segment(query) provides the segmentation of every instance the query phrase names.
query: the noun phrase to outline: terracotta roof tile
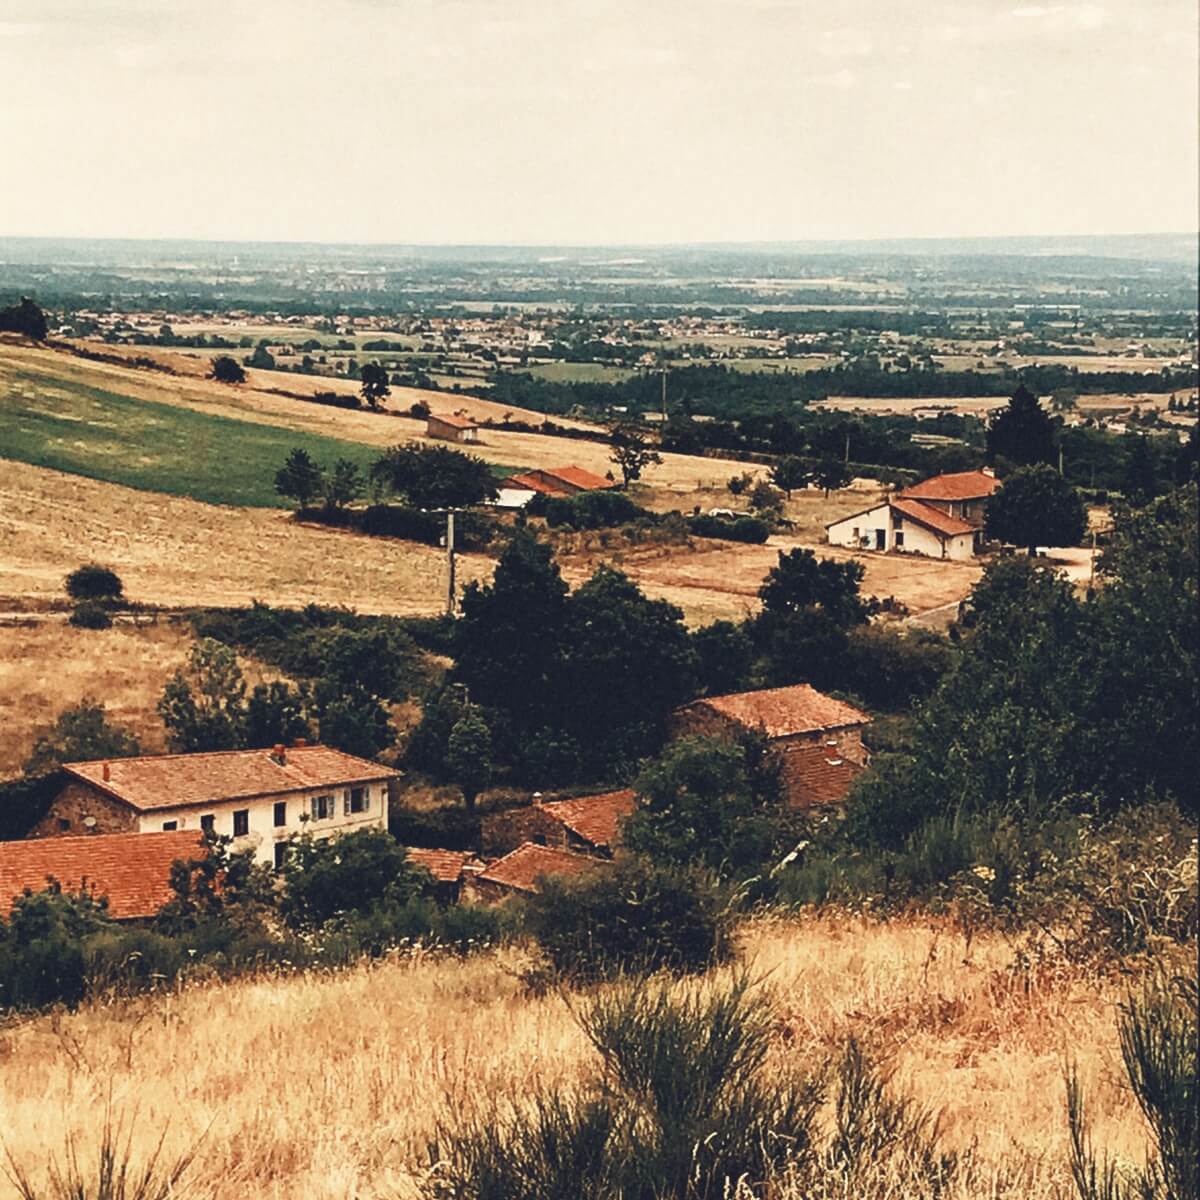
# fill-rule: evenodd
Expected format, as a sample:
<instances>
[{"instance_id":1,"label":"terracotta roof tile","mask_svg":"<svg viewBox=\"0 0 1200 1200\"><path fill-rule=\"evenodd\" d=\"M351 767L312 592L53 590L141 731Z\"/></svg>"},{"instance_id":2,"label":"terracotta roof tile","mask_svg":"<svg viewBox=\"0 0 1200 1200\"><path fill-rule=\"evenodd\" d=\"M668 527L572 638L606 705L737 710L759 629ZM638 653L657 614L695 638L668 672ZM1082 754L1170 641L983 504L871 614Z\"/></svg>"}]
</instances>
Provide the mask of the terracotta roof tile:
<instances>
[{"instance_id":1,"label":"terracotta roof tile","mask_svg":"<svg viewBox=\"0 0 1200 1200\"><path fill-rule=\"evenodd\" d=\"M864 771L863 767L840 756L836 747L815 745L798 748L788 753L789 799L793 807L805 808L843 802L854 779Z\"/></svg>"},{"instance_id":2,"label":"terracotta roof tile","mask_svg":"<svg viewBox=\"0 0 1200 1200\"><path fill-rule=\"evenodd\" d=\"M559 820L572 832L594 846L611 848L620 844L620 823L636 809L636 795L631 789L613 792L579 797L545 803L542 808Z\"/></svg>"},{"instance_id":3,"label":"terracotta roof tile","mask_svg":"<svg viewBox=\"0 0 1200 1200\"><path fill-rule=\"evenodd\" d=\"M610 865L603 860L565 850L526 842L507 855L491 864L478 876L479 880L513 890L535 894L539 890L537 881L544 876L575 876L585 871Z\"/></svg>"},{"instance_id":4,"label":"terracotta roof tile","mask_svg":"<svg viewBox=\"0 0 1200 1200\"><path fill-rule=\"evenodd\" d=\"M923 524L946 536L956 536L975 533L976 526L966 521L946 513L930 504L901 495L891 499L890 506L904 516L918 523Z\"/></svg>"},{"instance_id":5,"label":"terracotta roof tile","mask_svg":"<svg viewBox=\"0 0 1200 1200\"><path fill-rule=\"evenodd\" d=\"M409 861L427 870L437 883L457 883L461 881L465 865L473 857L470 852L410 847L406 849Z\"/></svg>"},{"instance_id":6,"label":"terracotta roof tile","mask_svg":"<svg viewBox=\"0 0 1200 1200\"><path fill-rule=\"evenodd\" d=\"M385 766L323 746L287 747L282 766L268 749L135 757L66 764L65 770L139 811L165 810L184 806L376 781L395 777L397 773Z\"/></svg>"},{"instance_id":7,"label":"terracotta roof tile","mask_svg":"<svg viewBox=\"0 0 1200 1200\"><path fill-rule=\"evenodd\" d=\"M763 728L769 739L869 723L871 717L852 706L820 692L805 683L792 686L739 693L698 700L678 711L685 713L690 710L706 709L751 729Z\"/></svg>"},{"instance_id":8,"label":"terracotta roof tile","mask_svg":"<svg viewBox=\"0 0 1200 1200\"><path fill-rule=\"evenodd\" d=\"M903 490L902 495L913 499L934 500L963 500L987 498L1002 487L1001 481L981 470L938 475Z\"/></svg>"},{"instance_id":9,"label":"terracotta roof tile","mask_svg":"<svg viewBox=\"0 0 1200 1200\"><path fill-rule=\"evenodd\" d=\"M552 468L542 468L542 473L554 479L561 480L576 488L586 490L608 489L615 486L613 481L582 468L572 465Z\"/></svg>"},{"instance_id":10,"label":"terracotta roof tile","mask_svg":"<svg viewBox=\"0 0 1200 1200\"><path fill-rule=\"evenodd\" d=\"M568 494L567 490L562 487L556 487L544 480L532 474L511 475L501 486L530 490L553 496L564 496Z\"/></svg>"},{"instance_id":11,"label":"terracotta roof tile","mask_svg":"<svg viewBox=\"0 0 1200 1200\"><path fill-rule=\"evenodd\" d=\"M459 429L474 429L479 427L475 421L467 417L454 414L436 414L430 413L426 420L433 421Z\"/></svg>"},{"instance_id":12,"label":"terracotta roof tile","mask_svg":"<svg viewBox=\"0 0 1200 1200\"><path fill-rule=\"evenodd\" d=\"M14 899L28 889L34 892L45 891L53 878L65 892L77 893L84 889L98 899L107 897L109 914L116 919L151 918L172 898L169 882L170 867L177 860L201 856L203 843L196 830L31 839L0 843L0 916L8 916Z\"/></svg>"}]
</instances>

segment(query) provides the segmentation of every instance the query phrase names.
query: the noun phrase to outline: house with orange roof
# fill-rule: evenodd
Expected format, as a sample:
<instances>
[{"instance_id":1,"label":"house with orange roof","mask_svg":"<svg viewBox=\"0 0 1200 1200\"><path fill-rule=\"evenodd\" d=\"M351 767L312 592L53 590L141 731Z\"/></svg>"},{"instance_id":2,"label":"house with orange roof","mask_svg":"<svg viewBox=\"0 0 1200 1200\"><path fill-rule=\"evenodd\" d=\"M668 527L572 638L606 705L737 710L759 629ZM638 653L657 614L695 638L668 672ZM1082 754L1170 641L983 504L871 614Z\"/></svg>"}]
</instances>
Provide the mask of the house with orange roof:
<instances>
[{"instance_id":1,"label":"house with orange roof","mask_svg":"<svg viewBox=\"0 0 1200 1200\"><path fill-rule=\"evenodd\" d=\"M677 709L669 719L670 736L732 737L742 732L761 732L779 758L786 799L790 807L807 809L843 802L854 779L865 769L869 756L861 737L871 717L855 707L804 684L704 698Z\"/></svg>"},{"instance_id":2,"label":"house with orange roof","mask_svg":"<svg viewBox=\"0 0 1200 1200\"><path fill-rule=\"evenodd\" d=\"M600 859L563 849L526 842L508 854L492 863L474 879L474 890L481 899L492 901L501 900L516 894L533 894L539 892L541 880L550 877L575 877L589 871L609 869L611 865Z\"/></svg>"},{"instance_id":3,"label":"house with orange roof","mask_svg":"<svg viewBox=\"0 0 1200 1200\"><path fill-rule=\"evenodd\" d=\"M549 468L537 468L510 476L502 482L496 502L496 507L509 508L522 508L538 494L554 498L563 498L586 491L611 489L616 487L615 481L573 465Z\"/></svg>"},{"instance_id":4,"label":"house with orange roof","mask_svg":"<svg viewBox=\"0 0 1200 1200\"><path fill-rule=\"evenodd\" d=\"M207 853L199 831L193 829L143 834L127 833L0 841L0 918L7 918L19 896L53 890L74 895L87 894L97 901L106 901L108 914L117 921L150 919L174 896L169 884L171 868L176 861L194 859Z\"/></svg>"},{"instance_id":5,"label":"house with orange roof","mask_svg":"<svg viewBox=\"0 0 1200 1200\"><path fill-rule=\"evenodd\" d=\"M984 520L987 501L1002 485L988 469L937 476L899 492L870 508L826 524L828 544L856 549L916 554L939 559L970 561L982 549Z\"/></svg>"},{"instance_id":6,"label":"house with orange roof","mask_svg":"<svg viewBox=\"0 0 1200 1200\"><path fill-rule=\"evenodd\" d=\"M432 877L434 897L441 903L455 903L459 900L464 882L475 877L485 865L468 851L415 847L406 847L407 860L414 866L424 869Z\"/></svg>"},{"instance_id":7,"label":"house with orange roof","mask_svg":"<svg viewBox=\"0 0 1200 1200\"><path fill-rule=\"evenodd\" d=\"M265 749L143 756L64 764L64 783L29 837L40 838L191 830L228 836L233 850L253 849L259 862L281 868L291 836L306 832L323 839L359 828L387 828L389 794L399 777L395 770L326 746L299 743Z\"/></svg>"},{"instance_id":8,"label":"house with orange roof","mask_svg":"<svg viewBox=\"0 0 1200 1200\"><path fill-rule=\"evenodd\" d=\"M627 789L545 802L538 796L532 804L487 814L481 822L481 851L489 858L507 854L526 842L610 858L621 843L620 825L637 808L634 791Z\"/></svg>"}]
</instances>

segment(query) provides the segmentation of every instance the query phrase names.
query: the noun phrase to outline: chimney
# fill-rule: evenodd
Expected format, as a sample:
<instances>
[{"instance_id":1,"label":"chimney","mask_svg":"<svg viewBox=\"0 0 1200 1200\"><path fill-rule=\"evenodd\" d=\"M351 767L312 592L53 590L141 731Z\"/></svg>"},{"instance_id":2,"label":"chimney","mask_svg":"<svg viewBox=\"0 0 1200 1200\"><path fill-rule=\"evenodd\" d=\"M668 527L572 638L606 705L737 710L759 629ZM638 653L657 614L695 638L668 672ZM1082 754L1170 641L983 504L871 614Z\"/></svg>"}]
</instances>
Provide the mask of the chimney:
<instances>
[{"instance_id":1,"label":"chimney","mask_svg":"<svg viewBox=\"0 0 1200 1200\"><path fill-rule=\"evenodd\" d=\"M539 791L533 793L532 798L532 802L534 806L540 807L543 802L543 793Z\"/></svg>"},{"instance_id":2,"label":"chimney","mask_svg":"<svg viewBox=\"0 0 1200 1200\"><path fill-rule=\"evenodd\" d=\"M296 737L293 742L293 748L305 748L308 744L307 739L303 737Z\"/></svg>"},{"instance_id":3,"label":"chimney","mask_svg":"<svg viewBox=\"0 0 1200 1200\"><path fill-rule=\"evenodd\" d=\"M286 765L286 747L282 744L275 744L273 748L271 757L281 766Z\"/></svg>"},{"instance_id":4,"label":"chimney","mask_svg":"<svg viewBox=\"0 0 1200 1200\"><path fill-rule=\"evenodd\" d=\"M985 475L989 477L994 477L995 473L994 468L989 466L985 466L981 468L981 472Z\"/></svg>"},{"instance_id":5,"label":"chimney","mask_svg":"<svg viewBox=\"0 0 1200 1200\"><path fill-rule=\"evenodd\" d=\"M102 777L105 782L110 781L111 777L111 770L109 762L104 762L102 766Z\"/></svg>"}]
</instances>

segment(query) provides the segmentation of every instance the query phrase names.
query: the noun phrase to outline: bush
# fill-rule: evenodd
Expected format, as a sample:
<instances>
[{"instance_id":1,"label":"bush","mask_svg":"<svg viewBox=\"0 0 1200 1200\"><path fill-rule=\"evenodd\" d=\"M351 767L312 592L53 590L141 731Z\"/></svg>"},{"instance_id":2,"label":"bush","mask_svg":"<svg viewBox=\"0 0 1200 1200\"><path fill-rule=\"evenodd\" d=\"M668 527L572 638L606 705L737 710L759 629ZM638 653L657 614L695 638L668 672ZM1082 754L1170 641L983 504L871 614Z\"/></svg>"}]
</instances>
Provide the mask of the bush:
<instances>
[{"instance_id":1,"label":"bush","mask_svg":"<svg viewBox=\"0 0 1200 1200\"><path fill-rule=\"evenodd\" d=\"M65 588L69 597L77 601L87 600L116 602L121 600L123 595L123 584L116 572L111 569L98 564L84 564L66 576Z\"/></svg>"},{"instance_id":2,"label":"bush","mask_svg":"<svg viewBox=\"0 0 1200 1200\"><path fill-rule=\"evenodd\" d=\"M112 618L107 608L102 602L86 600L75 605L69 618L69 623L74 627L86 629L106 629L112 626Z\"/></svg>"},{"instance_id":3,"label":"bush","mask_svg":"<svg viewBox=\"0 0 1200 1200\"><path fill-rule=\"evenodd\" d=\"M661 969L684 973L702 971L733 956L731 909L728 896L713 876L699 869L656 867L634 857L576 878L545 880L542 891L527 902L526 925L559 975L587 980Z\"/></svg>"},{"instance_id":4,"label":"bush","mask_svg":"<svg viewBox=\"0 0 1200 1200\"><path fill-rule=\"evenodd\" d=\"M714 1197L942 1195L959 1169L956 1158L939 1153L937 1122L907 1099L891 1095L886 1081L852 1043L838 1068L834 1130L824 1143L818 1140L817 1114L825 1098L826 1063L808 1072L790 1066L774 1072L766 1067L777 1015L768 997L752 992L744 975L721 987L681 989L664 982L630 985L595 997L577 1019L602 1060L596 1078L557 1092L543 1090L498 1102L459 1125L439 1128L438 1196L494 1200L603 1200L620 1195L635 1200L707 1200Z\"/></svg>"},{"instance_id":5,"label":"bush","mask_svg":"<svg viewBox=\"0 0 1200 1200\"><path fill-rule=\"evenodd\" d=\"M565 498L535 496L529 507L530 514L544 516L549 526L583 530L614 527L640 520L655 521L655 515L633 502L626 494L610 490L584 491Z\"/></svg>"},{"instance_id":6,"label":"bush","mask_svg":"<svg viewBox=\"0 0 1200 1200\"><path fill-rule=\"evenodd\" d=\"M700 537L715 538L753 544L763 544L770 534L770 526L768 522L756 517L746 516L731 518L706 515L701 514L687 518L687 532Z\"/></svg>"}]
</instances>

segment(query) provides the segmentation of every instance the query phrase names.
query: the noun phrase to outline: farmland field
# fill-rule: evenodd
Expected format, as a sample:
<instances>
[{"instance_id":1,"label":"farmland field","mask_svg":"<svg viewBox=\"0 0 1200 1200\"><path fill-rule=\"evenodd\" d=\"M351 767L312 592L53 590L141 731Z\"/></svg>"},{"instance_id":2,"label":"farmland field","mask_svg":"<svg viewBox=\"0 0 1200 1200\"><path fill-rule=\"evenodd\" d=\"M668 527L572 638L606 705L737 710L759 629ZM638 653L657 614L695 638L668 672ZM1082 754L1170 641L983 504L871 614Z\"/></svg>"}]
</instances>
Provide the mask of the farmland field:
<instances>
[{"instance_id":1,"label":"farmland field","mask_svg":"<svg viewBox=\"0 0 1200 1200\"><path fill-rule=\"evenodd\" d=\"M463 1115L482 1103L572 1084L594 1069L595 1057L568 1006L583 1001L578 993L530 995L517 977L528 958L514 947L465 959L413 953L339 972L203 983L25 1021L0 1031L0 1109L6 1113L6 1149L37 1180L71 1135L83 1161L93 1161L103 1097L131 1129L135 1159L143 1162L164 1130L167 1155L198 1149L187 1193L224 1200L242 1197L383 1200L415 1200L429 1176L430 1144L439 1118ZM1129 1162L1142 1157L1146 1136L1122 1077L1114 1016L1124 985L1091 978L1064 961L1029 960L1006 936L983 932L971 938L933 918L896 919L887 924L839 913L749 924L742 941L751 970L776 997L778 1020L773 1027L767 1069L813 1068L854 1036L894 1074L894 1085L942 1114L945 1146L972 1154L976 1178L952 1193L959 1200L1005 1195L1051 1200L1070 1189L1063 1075L1065 1060L1073 1060L1092 1103L1097 1143Z\"/></svg>"},{"instance_id":2,"label":"farmland field","mask_svg":"<svg viewBox=\"0 0 1200 1200\"><path fill-rule=\"evenodd\" d=\"M19 367L0 361L0 456L140 489L191 498L214 504L278 507L288 503L274 491L273 475L293 447L305 448L315 460L328 466L338 458L349 458L365 471L378 455L360 444L196 411L180 405L161 404L133 398L34 368Z\"/></svg>"},{"instance_id":3,"label":"farmland field","mask_svg":"<svg viewBox=\"0 0 1200 1200\"><path fill-rule=\"evenodd\" d=\"M300 525L279 509L222 507L123 487L10 461L0 482L0 609L7 598L47 601L61 598L63 577L82 562L101 561L119 571L130 599L170 607L249 605L255 599L279 606L346 605L363 612L402 615L433 614L443 610L446 584L444 554L433 547ZM462 582L490 574L492 561L477 555L459 556L459 577Z\"/></svg>"}]
</instances>

